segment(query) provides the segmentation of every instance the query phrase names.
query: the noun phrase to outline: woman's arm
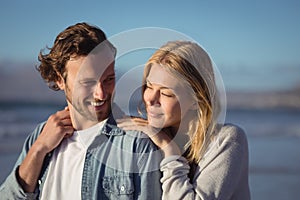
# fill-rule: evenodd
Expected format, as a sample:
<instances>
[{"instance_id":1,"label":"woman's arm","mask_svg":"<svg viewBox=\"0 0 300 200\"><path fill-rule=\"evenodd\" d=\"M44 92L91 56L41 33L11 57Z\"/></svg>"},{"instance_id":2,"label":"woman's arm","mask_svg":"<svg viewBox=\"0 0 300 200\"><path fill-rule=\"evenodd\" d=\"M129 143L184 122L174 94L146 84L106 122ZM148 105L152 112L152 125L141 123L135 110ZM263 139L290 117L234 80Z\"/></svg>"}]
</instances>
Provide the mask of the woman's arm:
<instances>
[{"instance_id":1,"label":"woman's arm","mask_svg":"<svg viewBox=\"0 0 300 200\"><path fill-rule=\"evenodd\" d=\"M163 198L168 199L246 199L250 198L248 183L248 150L247 141L244 133L235 128L229 128L224 132L220 133L221 135L215 142L211 148L200 162L195 173L194 178L191 182L187 174L190 172L190 167L186 159L182 157L178 158L174 157L169 157L164 159L161 164L161 169L163 173L163 178L161 179L163 186Z\"/></svg>"},{"instance_id":2,"label":"woman's arm","mask_svg":"<svg viewBox=\"0 0 300 200\"><path fill-rule=\"evenodd\" d=\"M163 176L161 180L163 191L163 199L231 199L235 193L241 193L238 195L242 195L242 199L249 199L248 182L248 146L245 134L242 129L240 129L234 126L227 126L221 130L214 143L211 145L210 150L206 153L205 158L201 160L195 172L193 181L189 179L190 167L188 161L183 157L182 157L179 149L175 142L171 140L169 136L162 131L156 132L153 129L149 128L147 122L142 119L128 119L121 121L120 126L131 131L133 129L145 132L158 147L161 148L164 153L164 158L160 165Z\"/></svg>"}]
</instances>

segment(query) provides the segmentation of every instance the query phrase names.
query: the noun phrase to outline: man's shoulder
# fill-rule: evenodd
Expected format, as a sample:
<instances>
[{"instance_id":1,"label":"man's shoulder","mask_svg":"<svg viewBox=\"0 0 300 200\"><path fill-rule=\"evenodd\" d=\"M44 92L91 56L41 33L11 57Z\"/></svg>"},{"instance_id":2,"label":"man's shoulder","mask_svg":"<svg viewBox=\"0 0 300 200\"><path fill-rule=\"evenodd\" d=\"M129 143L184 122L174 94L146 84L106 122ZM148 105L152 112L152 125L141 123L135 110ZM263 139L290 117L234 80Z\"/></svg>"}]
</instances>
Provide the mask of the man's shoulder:
<instances>
[{"instance_id":1,"label":"man's shoulder","mask_svg":"<svg viewBox=\"0 0 300 200\"><path fill-rule=\"evenodd\" d=\"M27 138L28 142L32 144L37 138L40 134L42 132L44 125L45 127L46 121L39 123Z\"/></svg>"},{"instance_id":2,"label":"man's shoulder","mask_svg":"<svg viewBox=\"0 0 300 200\"><path fill-rule=\"evenodd\" d=\"M117 125L115 120L116 116L111 115L106 122L103 127L102 132L104 134L111 136L111 135L116 136L121 136L127 139L131 140L135 140L141 142L147 142L151 141L149 137L145 134L143 132L135 130L129 130L131 131L126 130L126 131L119 127Z\"/></svg>"},{"instance_id":3,"label":"man's shoulder","mask_svg":"<svg viewBox=\"0 0 300 200\"><path fill-rule=\"evenodd\" d=\"M122 145L127 147L136 152L154 151L158 149L156 145L152 142L150 138L145 134L143 132L134 130L126 131L118 127L114 124L107 124L105 128L104 126L103 133L106 134L108 137L113 138L113 143L122 143Z\"/></svg>"}]
</instances>

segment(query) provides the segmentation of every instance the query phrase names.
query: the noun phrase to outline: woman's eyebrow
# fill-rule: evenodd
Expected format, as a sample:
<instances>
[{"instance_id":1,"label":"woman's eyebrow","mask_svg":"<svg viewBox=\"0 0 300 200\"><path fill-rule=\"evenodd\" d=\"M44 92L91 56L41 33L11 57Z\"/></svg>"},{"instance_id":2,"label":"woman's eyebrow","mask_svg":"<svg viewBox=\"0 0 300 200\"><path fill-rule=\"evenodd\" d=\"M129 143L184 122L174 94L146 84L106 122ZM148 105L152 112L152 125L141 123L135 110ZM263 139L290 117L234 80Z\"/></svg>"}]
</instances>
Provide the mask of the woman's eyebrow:
<instances>
[{"instance_id":1,"label":"woman's eyebrow","mask_svg":"<svg viewBox=\"0 0 300 200\"><path fill-rule=\"evenodd\" d=\"M159 88L159 89L163 89L174 90L175 92L175 89L170 87L162 86L160 87ZM149 79L147 77L146 79L146 83L150 85L151 87L153 85Z\"/></svg>"},{"instance_id":2,"label":"woman's eyebrow","mask_svg":"<svg viewBox=\"0 0 300 200\"><path fill-rule=\"evenodd\" d=\"M151 80L150 82L148 78L147 77L145 82L148 84L152 85Z\"/></svg>"}]
</instances>

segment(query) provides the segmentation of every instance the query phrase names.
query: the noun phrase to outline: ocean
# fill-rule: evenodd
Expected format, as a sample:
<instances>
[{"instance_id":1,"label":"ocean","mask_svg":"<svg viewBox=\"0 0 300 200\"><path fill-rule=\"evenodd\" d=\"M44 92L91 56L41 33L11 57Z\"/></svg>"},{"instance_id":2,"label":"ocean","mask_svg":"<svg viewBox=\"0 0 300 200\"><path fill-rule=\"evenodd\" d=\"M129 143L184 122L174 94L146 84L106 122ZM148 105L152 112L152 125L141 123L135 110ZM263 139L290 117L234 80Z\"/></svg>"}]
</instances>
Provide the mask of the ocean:
<instances>
[{"instance_id":1,"label":"ocean","mask_svg":"<svg viewBox=\"0 0 300 200\"><path fill-rule=\"evenodd\" d=\"M252 199L299 199L300 193L299 187L300 183L300 110L284 108L268 109L237 109L227 108L226 122L237 124L245 130L248 138L250 159L249 180ZM34 129L37 124L47 119L50 114L64 108L64 105L50 104L18 103L9 102L0 104L0 183L3 182L13 166L21 149L23 143L28 134Z\"/></svg>"}]
</instances>

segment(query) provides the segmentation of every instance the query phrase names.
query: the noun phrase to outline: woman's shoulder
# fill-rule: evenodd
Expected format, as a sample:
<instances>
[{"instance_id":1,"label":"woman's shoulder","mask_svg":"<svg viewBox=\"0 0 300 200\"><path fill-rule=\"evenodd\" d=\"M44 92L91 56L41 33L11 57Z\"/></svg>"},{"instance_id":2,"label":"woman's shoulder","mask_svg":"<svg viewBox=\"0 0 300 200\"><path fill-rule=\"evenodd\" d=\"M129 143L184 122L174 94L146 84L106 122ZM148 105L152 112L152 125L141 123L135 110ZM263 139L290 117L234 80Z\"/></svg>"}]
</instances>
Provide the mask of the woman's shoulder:
<instances>
[{"instance_id":1,"label":"woman's shoulder","mask_svg":"<svg viewBox=\"0 0 300 200\"><path fill-rule=\"evenodd\" d=\"M247 159L248 157L248 144L246 135L244 129L237 125L233 124L225 124L220 127L219 125L219 128L215 136L206 151L205 156L204 154L205 159L202 160L202 165L204 166L208 165L211 161L216 159L220 160L226 160L227 163L230 160L239 158L242 159Z\"/></svg>"},{"instance_id":2,"label":"woman's shoulder","mask_svg":"<svg viewBox=\"0 0 300 200\"><path fill-rule=\"evenodd\" d=\"M220 129L218 133L218 139L224 142L228 141L229 142L246 143L247 143L247 139L246 134L244 129L238 125L230 123L226 123L228 124L224 124Z\"/></svg>"}]
</instances>

